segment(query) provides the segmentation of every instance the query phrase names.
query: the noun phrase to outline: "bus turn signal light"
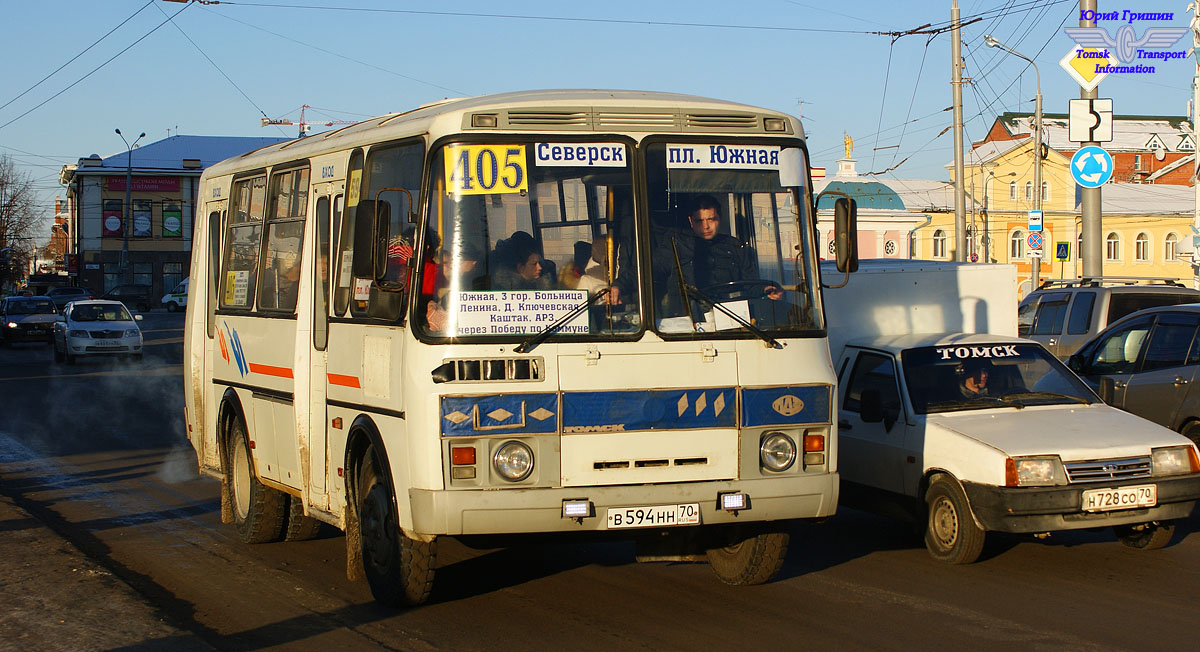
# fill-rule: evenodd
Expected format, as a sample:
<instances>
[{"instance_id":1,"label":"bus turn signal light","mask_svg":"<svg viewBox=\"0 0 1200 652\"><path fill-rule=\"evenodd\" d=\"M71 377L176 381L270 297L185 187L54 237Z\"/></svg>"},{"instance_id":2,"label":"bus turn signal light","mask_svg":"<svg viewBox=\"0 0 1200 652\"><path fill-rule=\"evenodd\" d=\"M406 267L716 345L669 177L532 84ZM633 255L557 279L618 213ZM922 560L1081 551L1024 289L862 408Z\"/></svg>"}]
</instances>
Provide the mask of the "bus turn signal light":
<instances>
[{"instance_id":1,"label":"bus turn signal light","mask_svg":"<svg viewBox=\"0 0 1200 652\"><path fill-rule=\"evenodd\" d=\"M476 450L472 445L465 447L452 447L451 452L452 465L474 465L476 462Z\"/></svg>"}]
</instances>

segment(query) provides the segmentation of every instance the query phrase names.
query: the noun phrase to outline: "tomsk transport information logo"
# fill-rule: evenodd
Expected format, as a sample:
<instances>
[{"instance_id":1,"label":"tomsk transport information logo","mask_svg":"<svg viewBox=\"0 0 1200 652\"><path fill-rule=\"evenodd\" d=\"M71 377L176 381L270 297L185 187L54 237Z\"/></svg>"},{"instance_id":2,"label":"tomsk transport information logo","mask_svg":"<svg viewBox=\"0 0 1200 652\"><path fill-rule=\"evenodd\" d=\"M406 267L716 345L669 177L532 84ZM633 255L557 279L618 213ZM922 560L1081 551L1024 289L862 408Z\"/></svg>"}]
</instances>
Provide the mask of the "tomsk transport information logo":
<instances>
[{"instance_id":1,"label":"tomsk transport information logo","mask_svg":"<svg viewBox=\"0 0 1200 652\"><path fill-rule=\"evenodd\" d=\"M1134 26L1135 22L1166 22L1174 20L1174 12L1137 12L1126 9L1112 12L1080 11L1080 20L1095 20L1098 24L1105 21L1126 23L1117 28L1114 35L1103 27L1082 27L1064 28L1064 32L1083 48L1076 51L1075 58L1096 60L1094 73L1152 73L1156 71L1155 66L1145 62L1153 62L1187 58L1188 54L1185 50L1154 51L1172 47L1190 30L1185 27L1148 26L1139 37ZM1109 59L1121 64L1136 64L1132 65L1110 65ZM1089 51L1085 48L1097 48L1101 51Z\"/></svg>"}]
</instances>

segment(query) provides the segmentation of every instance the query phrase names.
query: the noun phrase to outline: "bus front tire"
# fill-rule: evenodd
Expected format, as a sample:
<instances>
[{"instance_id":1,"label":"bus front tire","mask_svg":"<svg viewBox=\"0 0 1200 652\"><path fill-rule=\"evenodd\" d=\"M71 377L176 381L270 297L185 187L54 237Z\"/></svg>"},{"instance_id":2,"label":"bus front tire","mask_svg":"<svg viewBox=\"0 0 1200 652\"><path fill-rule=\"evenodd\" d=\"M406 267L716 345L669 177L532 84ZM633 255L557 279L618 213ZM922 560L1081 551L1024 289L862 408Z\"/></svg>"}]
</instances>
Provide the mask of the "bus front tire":
<instances>
[{"instance_id":1,"label":"bus front tire","mask_svg":"<svg viewBox=\"0 0 1200 652\"><path fill-rule=\"evenodd\" d=\"M754 526L735 526L715 531L716 541L705 553L710 566L721 582L732 585L753 585L762 584L772 579L779 571L785 560L790 540L786 522L761 524Z\"/></svg>"},{"instance_id":2,"label":"bus front tire","mask_svg":"<svg viewBox=\"0 0 1200 652\"><path fill-rule=\"evenodd\" d=\"M376 601L384 605L394 607L420 605L428 599L433 585L436 556L436 540L426 542L413 539L403 533L397 523L394 500L387 484L380 476L375 465L373 453L369 451L359 477L358 486L358 511L362 566L372 594Z\"/></svg>"},{"instance_id":3,"label":"bus front tire","mask_svg":"<svg viewBox=\"0 0 1200 652\"><path fill-rule=\"evenodd\" d=\"M254 474L252 460L250 456L245 427L240 418L235 418L231 426L229 441L230 460L227 468L232 495L234 523L240 539L246 543L263 543L278 540L282 532L284 521L284 501L286 496L280 492L262 485Z\"/></svg>"},{"instance_id":4,"label":"bus front tire","mask_svg":"<svg viewBox=\"0 0 1200 652\"><path fill-rule=\"evenodd\" d=\"M976 524L964 492L956 481L944 475L938 475L933 478L926 493L927 519L925 542L930 555L939 561L954 564L968 564L977 560L982 552L987 533Z\"/></svg>"}]
</instances>

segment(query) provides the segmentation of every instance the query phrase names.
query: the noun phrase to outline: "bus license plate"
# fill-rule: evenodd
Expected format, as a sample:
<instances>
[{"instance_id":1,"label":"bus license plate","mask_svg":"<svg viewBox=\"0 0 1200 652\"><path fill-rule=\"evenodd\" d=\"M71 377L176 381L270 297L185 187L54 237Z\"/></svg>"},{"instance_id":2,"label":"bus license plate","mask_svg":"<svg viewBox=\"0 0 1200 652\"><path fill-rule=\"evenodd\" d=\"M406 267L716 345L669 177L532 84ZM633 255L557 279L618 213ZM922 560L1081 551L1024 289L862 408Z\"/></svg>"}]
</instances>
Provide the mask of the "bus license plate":
<instances>
[{"instance_id":1,"label":"bus license plate","mask_svg":"<svg viewBox=\"0 0 1200 652\"><path fill-rule=\"evenodd\" d=\"M1152 484L1117 488L1088 490L1082 492L1082 510L1093 512L1156 506L1157 501L1157 486Z\"/></svg>"},{"instance_id":2,"label":"bus license plate","mask_svg":"<svg viewBox=\"0 0 1200 652\"><path fill-rule=\"evenodd\" d=\"M607 528L611 529L691 525L700 524L700 513L699 504L695 503L673 505L609 508L607 512Z\"/></svg>"}]
</instances>

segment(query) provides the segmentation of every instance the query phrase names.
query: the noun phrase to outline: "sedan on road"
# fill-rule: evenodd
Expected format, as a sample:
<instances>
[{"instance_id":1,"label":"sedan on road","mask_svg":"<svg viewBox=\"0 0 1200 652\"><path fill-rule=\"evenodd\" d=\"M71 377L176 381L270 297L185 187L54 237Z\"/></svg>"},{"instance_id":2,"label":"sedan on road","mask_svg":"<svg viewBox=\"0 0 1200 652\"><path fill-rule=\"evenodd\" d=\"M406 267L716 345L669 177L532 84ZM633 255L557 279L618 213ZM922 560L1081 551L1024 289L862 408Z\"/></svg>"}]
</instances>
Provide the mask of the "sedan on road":
<instances>
[{"instance_id":1,"label":"sedan on road","mask_svg":"<svg viewBox=\"0 0 1200 652\"><path fill-rule=\"evenodd\" d=\"M26 341L52 342L54 325L59 319L58 313L52 300L45 296L15 297L6 297L0 304L0 339L5 347L15 342Z\"/></svg>"},{"instance_id":2,"label":"sedan on road","mask_svg":"<svg viewBox=\"0 0 1200 652\"><path fill-rule=\"evenodd\" d=\"M142 355L143 337L138 323L142 315L133 316L121 302L109 300L83 300L70 303L66 308L64 321L57 324L54 333L54 352L56 361L74 364L78 356L122 356L141 361Z\"/></svg>"}]
</instances>

